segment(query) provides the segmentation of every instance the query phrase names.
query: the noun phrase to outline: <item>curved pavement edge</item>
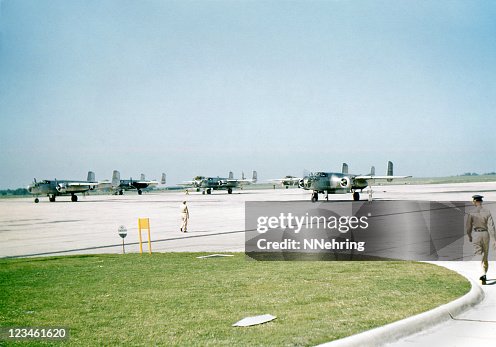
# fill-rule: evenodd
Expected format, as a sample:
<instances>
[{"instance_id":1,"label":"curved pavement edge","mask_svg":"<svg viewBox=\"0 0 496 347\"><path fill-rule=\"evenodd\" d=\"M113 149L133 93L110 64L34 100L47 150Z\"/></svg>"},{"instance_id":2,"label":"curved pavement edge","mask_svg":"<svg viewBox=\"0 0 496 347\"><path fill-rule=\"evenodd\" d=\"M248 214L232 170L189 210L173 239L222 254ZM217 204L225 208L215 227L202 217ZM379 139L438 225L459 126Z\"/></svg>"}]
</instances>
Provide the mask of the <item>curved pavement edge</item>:
<instances>
[{"instance_id":1,"label":"curved pavement edge","mask_svg":"<svg viewBox=\"0 0 496 347\"><path fill-rule=\"evenodd\" d=\"M381 346L396 341L401 338L414 334L438 324L451 319L450 315L456 316L484 300L484 293L481 287L471 279L462 274L460 274L470 281L471 285L471 290L463 296L453 301L428 311L392 323L341 339L317 345L320 347L341 347L364 346Z\"/></svg>"}]
</instances>

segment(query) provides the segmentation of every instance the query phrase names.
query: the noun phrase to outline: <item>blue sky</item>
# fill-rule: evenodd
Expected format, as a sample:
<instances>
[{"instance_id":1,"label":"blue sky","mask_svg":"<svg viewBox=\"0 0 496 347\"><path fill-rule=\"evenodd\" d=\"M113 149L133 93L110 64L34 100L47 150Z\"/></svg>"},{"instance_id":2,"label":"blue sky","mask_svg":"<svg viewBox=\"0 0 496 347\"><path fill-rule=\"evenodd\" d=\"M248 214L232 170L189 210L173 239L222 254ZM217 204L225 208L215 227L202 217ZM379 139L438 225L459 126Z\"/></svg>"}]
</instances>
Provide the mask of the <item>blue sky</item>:
<instances>
[{"instance_id":1,"label":"blue sky","mask_svg":"<svg viewBox=\"0 0 496 347\"><path fill-rule=\"evenodd\" d=\"M118 169L123 177L138 177L141 172L157 180L164 171L171 185L200 174L226 176L231 169L237 177L256 168L260 179L302 174L303 170L340 170L342 161L349 164L351 173L367 173L374 164L379 175L385 173L387 160L395 162L395 174L437 176L496 171L495 111L496 105L496 1L126 1L2 0L0 10L0 189L27 186L34 178L85 179L88 170L94 170L98 179L110 179L112 170Z\"/></svg>"}]
</instances>

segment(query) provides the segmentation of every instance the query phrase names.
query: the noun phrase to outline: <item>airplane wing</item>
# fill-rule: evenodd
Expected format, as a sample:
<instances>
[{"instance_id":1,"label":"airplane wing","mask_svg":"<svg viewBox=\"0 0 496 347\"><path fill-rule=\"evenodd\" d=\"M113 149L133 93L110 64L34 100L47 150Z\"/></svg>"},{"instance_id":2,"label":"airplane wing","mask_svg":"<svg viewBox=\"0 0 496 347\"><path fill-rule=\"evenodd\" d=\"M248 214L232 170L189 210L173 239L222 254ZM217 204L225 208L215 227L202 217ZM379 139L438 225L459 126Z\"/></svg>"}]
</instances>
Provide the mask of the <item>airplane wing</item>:
<instances>
[{"instance_id":1,"label":"airplane wing","mask_svg":"<svg viewBox=\"0 0 496 347\"><path fill-rule=\"evenodd\" d=\"M108 189L112 188L112 183L107 180L103 181L99 181L97 185L97 189Z\"/></svg>"},{"instance_id":2,"label":"airplane wing","mask_svg":"<svg viewBox=\"0 0 496 347\"><path fill-rule=\"evenodd\" d=\"M193 186L195 183L195 181L183 181L182 183L178 183L177 185L182 186Z\"/></svg>"},{"instance_id":3,"label":"airplane wing","mask_svg":"<svg viewBox=\"0 0 496 347\"><path fill-rule=\"evenodd\" d=\"M67 181L63 182L57 182L56 188L58 192L63 193L72 192L85 191L94 189L94 187L98 186L98 182L91 182L75 181L71 182Z\"/></svg>"},{"instance_id":4,"label":"airplane wing","mask_svg":"<svg viewBox=\"0 0 496 347\"><path fill-rule=\"evenodd\" d=\"M355 179L372 180L385 180L400 179L409 178L413 176L385 176L359 175L360 176L356 176L352 177Z\"/></svg>"},{"instance_id":5,"label":"airplane wing","mask_svg":"<svg viewBox=\"0 0 496 347\"><path fill-rule=\"evenodd\" d=\"M75 187L81 186L82 187L91 187L96 186L99 184L96 182L70 182L66 183L68 186Z\"/></svg>"},{"instance_id":6,"label":"airplane wing","mask_svg":"<svg viewBox=\"0 0 496 347\"><path fill-rule=\"evenodd\" d=\"M303 178L295 177L292 177L290 178L271 179L267 180L271 182L277 182L279 183L284 182L288 182L297 183Z\"/></svg>"},{"instance_id":7,"label":"airplane wing","mask_svg":"<svg viewBox=\"0 0 496 347\"><path fill-rule=\"evenodd\" d=\"M393 173L393 163L390 161L388 161L387 174L386 176L377 176L373 173L375 173L375 167L371 167L371 173L367 175L361 175L353 176L353 179L358 180L384 180L391 181L394 179L398 179L409 178L413 176L394 176Z\"/></svg>"},{"instance_id":8,"label":"airplane wing","mask_svg":"<svg viewBox=\"0 0 496 347\"><path fill-rule=\"evenodd\" d=\"M251 184L255 182L251 179L227 179L226 182L230 183L247 184Z\"/></svg>"},{"instance_id":9,"label":"airplane wing","mask_svg":"<svg viewBox=\"0 0 496 347\"><path fill-rule=\"evenodd\" d=\"M158 185L158 182L156 181L149 181L143 180L145 181L136 181L136 183L141 184L156 185Z\"/></svg>"}]
</instances>

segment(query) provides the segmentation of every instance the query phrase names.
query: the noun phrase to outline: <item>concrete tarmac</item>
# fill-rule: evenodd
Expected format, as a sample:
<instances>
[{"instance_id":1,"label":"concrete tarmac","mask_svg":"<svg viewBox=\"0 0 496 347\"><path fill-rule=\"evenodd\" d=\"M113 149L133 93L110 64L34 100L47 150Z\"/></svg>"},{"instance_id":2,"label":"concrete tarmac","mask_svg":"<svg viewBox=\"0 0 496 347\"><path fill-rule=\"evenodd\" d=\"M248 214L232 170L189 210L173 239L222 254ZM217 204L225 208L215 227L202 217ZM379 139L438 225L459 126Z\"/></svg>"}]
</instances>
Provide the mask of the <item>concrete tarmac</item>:
<instances>
[{"instance_id":1,"label":"concrete tarmac","mask_svg":"<svg viewBox=\"0 0 496 347\"><path fill-rule=\"evenodd\" d=\"M0 199L0 257L108 253L122 253L122 241L117 232L120 225L127 227L128 235L125 239L125 252L138 252L138 218L149 218L151 226L152 250L157 252L174 251L244 251L244 232L245 228L244 205L245 201L309 201L311 192L294 188L293 189L235 190L231 196L225 191L216 191L211 195L203 195L194 191L188 195L183 192L145 193L139 197L136 192L128 191L124 196L102 195L79 196L79 202L70 202L70 196L57 197L57 201L53 203L48 202L48 198L42 196L40 203L34 204L34 198ZM496 200L496 182L480 183L421 185L373 186L374 199L383 200L470 201L474 193L485 195L486 206L491 209L496 217L495 204L489 203ZM188 202L190 217L188 233L179 233L181 223L180 205L184 199ZM352 201L351 194L328 195L330 201ZM360 198L367 199L365 190Z\"/></svg>"},{"instance_id":2,"label":"concrete tarmac","mask_svg":"<svg viewBox=\"0 0 496 347\"><path fill-rule=\"evenodd\" d=\"M278 189L260 190L237 190L230 196L224 191L216 191L209 195L193 192L187 195L183 192L145 193L139 197L135 192L127 192L122 196L79 196L79 201L75 203L70 202L70 197L58 197L56 202L50 203L47 198L41 198L41 202L35 205L34 198L0 199L0 257L19 257L106 253L122 253L122 241L118 234L119 226L124 225L128 231L125 248L126 252L138 252L138 218L150 218L153 252L183 251L236 252L244 251L245 234L244 205L245 201L310 201L310 192L299 189ZM454 320L434 327L430 330L414 335L392 344L394 346L459 346L490 345L496 341L496 285L483 286L486 297L483 302ZM496 218L496 182L479 183L422 185L373 186L374 200L470 201L473 194L485 195L485 205ZM476 280L480 274L480 265L477 257L458 262L440 262L440 264ZM179 232L181 221L180 206L183 200L187 200L191 217L187 234ZM352 201L351 195L329 195L330 201ZM496 264L492 260L487 278L496 279ZM362 200L367 199L367 194L364 190ZM496 252L491 246L492 258Z\"/></svg>"},{"instance_id":3,"label":"concrete tarmac","mask_svg":"<svg viewBox=\"0 0 496 347\"><path fill-rule=\"evenodd\" d=\"M299 189L279 190L237 190L229 196L226 191L215 191L211 196L195 192L187 195L183 192L171 192L145 193L139 197L136 192L128 191L124 196L102 195L80 196L78 202L70 202L70 196L57 197L56 202L48 202L48 198L42 198L38 204L33 203L34 198L11 199L0 200L0 257L75 254L122 253L122 242L117 229L122 225L126 227L128 235L125 239L125 252L138 252L138 218L149 218L151 228L152 250L156 252L179 251L229 251L244 252L244 201L281 201L309 199L309 193ZM188 202L190 217L187 233L180 233L181 219L180 207L183 200Z\"/></svg>"}]
</instances>

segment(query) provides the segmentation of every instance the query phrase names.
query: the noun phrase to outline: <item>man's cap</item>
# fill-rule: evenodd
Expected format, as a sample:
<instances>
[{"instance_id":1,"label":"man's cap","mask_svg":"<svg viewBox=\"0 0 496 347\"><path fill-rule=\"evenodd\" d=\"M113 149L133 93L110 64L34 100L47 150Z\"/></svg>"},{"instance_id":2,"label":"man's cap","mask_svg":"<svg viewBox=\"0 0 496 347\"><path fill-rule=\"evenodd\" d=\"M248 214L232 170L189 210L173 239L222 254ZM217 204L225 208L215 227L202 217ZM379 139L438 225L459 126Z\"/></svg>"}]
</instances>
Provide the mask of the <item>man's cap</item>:
<instances>
[{"instance_id":1,"label":"man's cap","mask_svg":"<svg viewBox=\"0 0 496 347\"><path fill-rule=\"evenodd\" d=\"M473 195L472 197L474 201L482 201L483 196L479 195Z\"/></svg>"}]
</instances>

